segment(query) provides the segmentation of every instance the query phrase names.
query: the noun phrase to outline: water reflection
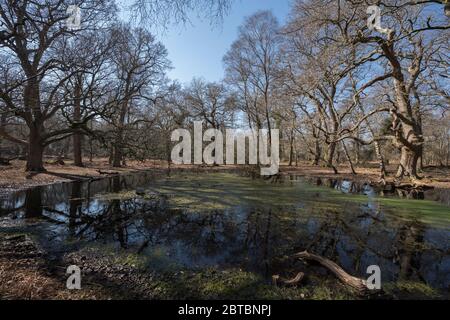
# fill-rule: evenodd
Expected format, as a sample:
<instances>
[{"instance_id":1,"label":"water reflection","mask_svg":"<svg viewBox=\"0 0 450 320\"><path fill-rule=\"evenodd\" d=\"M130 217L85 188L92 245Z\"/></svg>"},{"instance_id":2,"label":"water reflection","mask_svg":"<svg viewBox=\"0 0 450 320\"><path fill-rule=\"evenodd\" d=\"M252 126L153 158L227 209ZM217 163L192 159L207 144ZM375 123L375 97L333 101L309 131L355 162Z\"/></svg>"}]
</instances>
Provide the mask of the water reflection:
<instances>
[{"instance_id":1,"label":"water reflection","mask_svg":"<svg viewBox=\"0 0 450 320\"><path fill-rule=\"evenodd\" d=\"M113 178L89 183L71 183L31 189L25 192L15 194L1 203L1 216L33 220L41 218L44 238L57 233L59 241L74 240L83 243L110 243L150 256L153 268L175 266L194 268L204 268L209 266L226 267L233 266L260 273L268 277L286 267L284 256L305 249L334 260L350 273L364 277L367 266L374 264L381 266L383 281L391 281L402 279L421 281L439 288L448 288L450 284L450 237L448 229L435 227L416 219L401 219L389 213L386 208L369 199L377 192L368 186L334 180L314 180L313 184L332 188L347 193L357 193L369 195L366 202L342 202L339 207L321 208L314 202L315 192L310 196L314 199L305 199L305 194L298 198L296 206L256 206L246 202L236 203L228 208L199 211L172 207L164 198L148 200L138 197L104 200L93 197L98 192L116 192L133 187L148 185L154 176L136 176L124 178L118 176ZM278 185L288 183L282 179L278 178L271 182ZM277 193L276 187L269 183L267 187ZM295 182L298 177L288 177L288 181ZM182 184L174 178L174 185Z\"/></svg>"}]
</instances>

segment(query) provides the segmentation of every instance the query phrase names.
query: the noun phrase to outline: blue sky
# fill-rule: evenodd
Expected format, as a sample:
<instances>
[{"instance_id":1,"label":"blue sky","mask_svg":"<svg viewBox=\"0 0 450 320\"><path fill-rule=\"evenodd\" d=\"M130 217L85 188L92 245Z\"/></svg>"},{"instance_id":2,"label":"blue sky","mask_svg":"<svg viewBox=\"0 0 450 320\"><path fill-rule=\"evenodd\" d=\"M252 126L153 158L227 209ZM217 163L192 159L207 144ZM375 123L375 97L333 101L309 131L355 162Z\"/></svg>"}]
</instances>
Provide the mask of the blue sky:
<instances>
[{"instance_id":1,"label":"blue sky","mask_svg":"<svg viewBox=\"0 0 450 320\"><path fill-rule=\"evenodd\" d=\"M238 26L242 24L245 17L250 15L259 10L272 10L281 23L285 20L289 11L290 4L291 0L235 0L230 12L224 19L223 24L212 27L209 21L203 21L197 18L194 13L191 17L191 24L185 25L170 26L164 34L158 33L157 36L162 43L166 46L174 69L169 72L169 78L176 79L183 83L191 81L193 77L201 77L209 81L218 81L222 79L224 74L223 69L222 58L230 47L232 43L237 37L237 32Z\"/></svg>"}]
</instances>

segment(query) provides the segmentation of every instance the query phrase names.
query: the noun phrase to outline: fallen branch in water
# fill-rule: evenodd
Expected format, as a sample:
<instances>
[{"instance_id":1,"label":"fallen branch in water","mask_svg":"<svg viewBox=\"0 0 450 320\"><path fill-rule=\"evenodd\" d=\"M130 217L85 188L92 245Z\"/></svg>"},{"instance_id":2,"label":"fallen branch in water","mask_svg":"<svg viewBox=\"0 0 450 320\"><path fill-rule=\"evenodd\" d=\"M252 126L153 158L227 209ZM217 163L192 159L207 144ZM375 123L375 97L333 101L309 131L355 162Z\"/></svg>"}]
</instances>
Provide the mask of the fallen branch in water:
<instances>
[{"instance_id":1,"label":"fallen branch in water","mask_svg":"<svg viewBox=\"0 0 450 320\"><path fill-rule=\"evenodd\" d=\"M304 273L303 272L299 272L294 278L290 279L285 279L278 275L274 275L272 276L273 284L276 286L280 283L284 285L288 285L288 286L292 285L296 285L301 282L301 281L304 277Z\"/></svg>"},{"instance_id":2,"label":"fallen branch in water","mask_svg":"<svg viewBox=\"0 0 450 320\"><path fill-rule=\"evenodd\" d=\"M329 270L344 284L354 289L359 293L362 294L366 292L367 288L365 280L355 277L350 275L346 272L338 265L332 261L326 258L322 257L318 255L312 254L306 251L304 251L293 255L296 258L308 260L312 260L317 262Z\"/></svg>"}]
</instances>

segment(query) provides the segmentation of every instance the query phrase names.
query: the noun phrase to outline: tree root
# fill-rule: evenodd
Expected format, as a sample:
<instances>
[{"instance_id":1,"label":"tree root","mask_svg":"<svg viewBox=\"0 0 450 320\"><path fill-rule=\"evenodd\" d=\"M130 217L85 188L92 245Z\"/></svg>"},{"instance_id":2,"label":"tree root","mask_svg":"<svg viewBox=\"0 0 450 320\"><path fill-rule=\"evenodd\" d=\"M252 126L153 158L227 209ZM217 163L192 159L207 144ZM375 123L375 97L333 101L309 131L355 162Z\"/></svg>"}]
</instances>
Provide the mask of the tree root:
<instances>
[{"instance_id":1,"label":"tree root","mask_svg":"<svg viewBox=\"0 0 450 320\"><path fill-rule=\"evenodd\" d=\"M365 280L350 275L342 269L342 268L332 261L326 258L310 253L306 251L304 251L293 255L296 258L307 260L312 260L317 262L326 268L330 271L345 285L355 290L360 294L365 294L368 290Z\"/></svg>"}]
</instances>

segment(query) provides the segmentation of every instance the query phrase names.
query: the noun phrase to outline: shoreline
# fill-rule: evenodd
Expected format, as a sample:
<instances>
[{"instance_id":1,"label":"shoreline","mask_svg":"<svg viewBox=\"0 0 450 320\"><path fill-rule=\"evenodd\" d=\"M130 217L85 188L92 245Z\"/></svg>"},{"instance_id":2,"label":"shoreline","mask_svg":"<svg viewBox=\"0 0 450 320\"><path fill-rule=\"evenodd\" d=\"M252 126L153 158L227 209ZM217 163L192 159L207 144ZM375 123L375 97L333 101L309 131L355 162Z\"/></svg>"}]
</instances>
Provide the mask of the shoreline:
<instances>
[{"instance_id":1,"label":"shoreline","mask_svg":"<svg viewBox=\"0 0 450 320\"><path fill-rule=\"evenodd\" d=\"M125 166L118 168L111 167L105 157L91 162L86 161L85 167L76 167L69 161L63 165L47 163L46 167L47 171L40 173L30 173L24 171L24 161L13 161L11 166L0 166L0 195L7 195L13 192L22 191L32 188L66 182L103 179L118 175L134 174L143 171L168 171L167 162L159 160L131 161ZM356 167L357 175L352 174L348 166L338 166L338 174L333 173L332 169L321 166L315 166L302 161L298 166L281 165L279 174L284 175L290 174L310 178L315 178L345 180L361 183L373 184L377 185L379 179L376 166L364 167ZM450 168L440 167L427 167L422 174L423 178L419 184L439 189L450 189ZM236 165L207 166L189 165L171 165L170 170L190 170L206 172L228 171L244 168ZM388 169L389 175L386 179L386 183L393 184L394 180L395 165L390 165Z\"/></svg>"}]
</instances>

